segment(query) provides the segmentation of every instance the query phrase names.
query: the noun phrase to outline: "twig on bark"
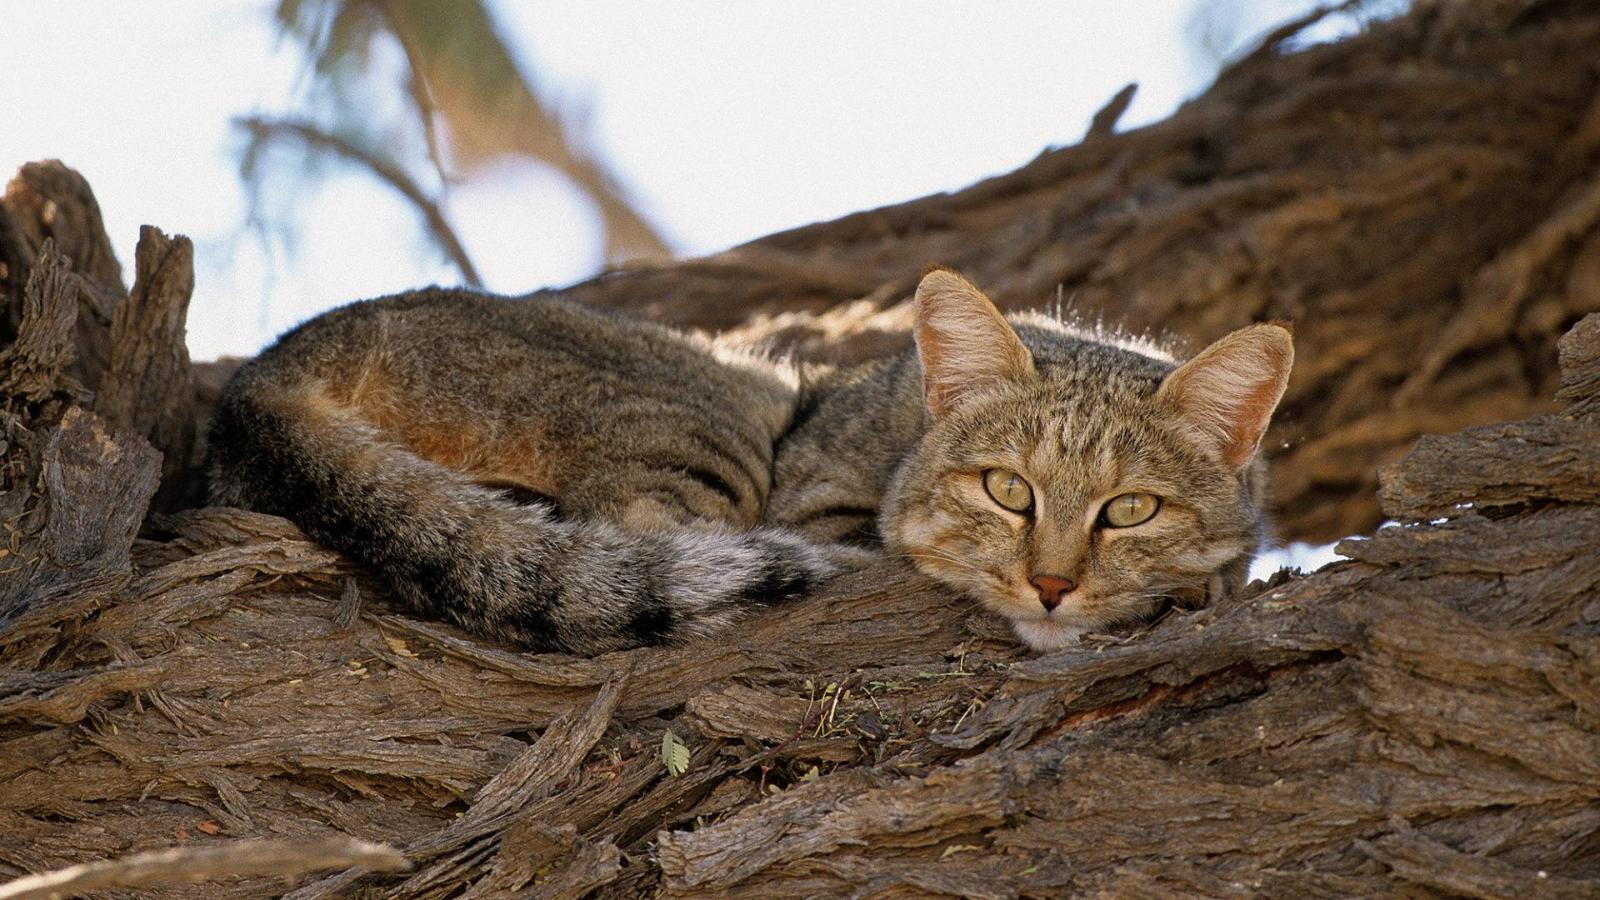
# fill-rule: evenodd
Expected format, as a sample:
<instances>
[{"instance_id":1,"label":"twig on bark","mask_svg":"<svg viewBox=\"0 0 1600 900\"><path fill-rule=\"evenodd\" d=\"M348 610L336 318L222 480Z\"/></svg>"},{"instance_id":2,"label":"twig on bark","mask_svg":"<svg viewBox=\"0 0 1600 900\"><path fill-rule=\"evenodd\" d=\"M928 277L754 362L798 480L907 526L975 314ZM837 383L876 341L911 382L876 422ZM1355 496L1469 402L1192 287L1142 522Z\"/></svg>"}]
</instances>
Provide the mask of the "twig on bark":
<instances>
[{"instance_id":1,"label":"twig on bark","mask_svg":"<svg viewBox=\"0 0 1600 900\"><path fill-rule=\"evenodd\" d=\"M33 900L62 897L112 888L136 888L181 881L202 881L233 877L268 876L291 878L309 872L356 866L374 871L392 872L409 870L410 865L399 852L387 846L351 839L340 839L306 843L259 840L242 840L221 846L183 847L137 854L114 860L76 865L49 872L20 878L0 886L0 900Z\"/></svg>"},{"instance_id":2,"label":"twig on bark","mask_svg":"<svg viewBox=\"0 0 1600 900\"><path fill-rule=\"evenodd\" d=\"M1115 134L1116 125L1131 104L1137 92L1138 83L1129 83L1121 89L1099 110L1093 116L1088 130L1084 137L1085 141Z\"/></svg>"}]
</instances>

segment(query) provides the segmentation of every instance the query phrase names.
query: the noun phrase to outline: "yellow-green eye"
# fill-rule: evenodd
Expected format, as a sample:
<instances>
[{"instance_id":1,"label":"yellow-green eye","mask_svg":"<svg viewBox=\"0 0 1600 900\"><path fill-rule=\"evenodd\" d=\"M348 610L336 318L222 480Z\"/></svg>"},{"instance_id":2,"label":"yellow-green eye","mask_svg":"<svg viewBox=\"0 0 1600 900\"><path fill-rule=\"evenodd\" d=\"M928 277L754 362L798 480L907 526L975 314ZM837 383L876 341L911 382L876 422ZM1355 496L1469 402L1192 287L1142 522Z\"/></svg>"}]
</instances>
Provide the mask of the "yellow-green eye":
<instances>
[{"instance_id":1,"label":"yellow-green eye","mask_svg":"<svg viewBox=\"0 0 1600 900\"><path fill-rule=\"evenodd\" d=\"M1026 512L1033 507L1033 494L1030 486L1017 473L1006 470L992 469L986 471L983 476L983 484L990 497L1003 508L1016 512Z\"/></svg>"},{"instance_id":2,"label":"yellow-green eye","mask_svg":"<svg viewBox=\"0 0 1600 900\"><path fill-rule=\"evenodd\" d=\"M1129 527L1141 524L1149 520L1160 510L1161 498L1147 493L1128 493L1115 497L1107 502L1100 515L1104 525L1117 528Z\"/></svg>"}]
</instances>

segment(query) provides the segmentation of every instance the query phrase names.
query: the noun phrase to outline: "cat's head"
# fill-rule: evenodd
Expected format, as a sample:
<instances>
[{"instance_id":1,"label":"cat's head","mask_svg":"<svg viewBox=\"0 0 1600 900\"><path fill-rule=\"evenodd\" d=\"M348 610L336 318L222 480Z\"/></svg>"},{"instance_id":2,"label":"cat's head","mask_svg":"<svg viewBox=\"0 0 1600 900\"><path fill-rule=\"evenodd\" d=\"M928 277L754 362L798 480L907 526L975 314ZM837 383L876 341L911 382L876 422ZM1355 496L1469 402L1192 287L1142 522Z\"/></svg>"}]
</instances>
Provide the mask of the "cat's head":
<instances>
[{"instance_id":1,"label":"cat's head","mask_svg":"<svg viewBox=\"0 0 1600 900\"><path fill-rule=\"evenodd\" d=\"M1150 613L1167 596L1196 601L1241 582L1262 533L1262 476L1257 447L1289 378L1293 355L1290 333L1280 325L1251 325L1220 339L1182 366L1157 351L1080 333L1043 319L1009 324L979 290L952 271L937 269L924 276L915 298L915 331L930 428L888 488L881 525L886 542L923 572L965 593L1012 621L1019 637L1037 650L1061 646L1087 630Z\"/></svg>"}]
</instances>

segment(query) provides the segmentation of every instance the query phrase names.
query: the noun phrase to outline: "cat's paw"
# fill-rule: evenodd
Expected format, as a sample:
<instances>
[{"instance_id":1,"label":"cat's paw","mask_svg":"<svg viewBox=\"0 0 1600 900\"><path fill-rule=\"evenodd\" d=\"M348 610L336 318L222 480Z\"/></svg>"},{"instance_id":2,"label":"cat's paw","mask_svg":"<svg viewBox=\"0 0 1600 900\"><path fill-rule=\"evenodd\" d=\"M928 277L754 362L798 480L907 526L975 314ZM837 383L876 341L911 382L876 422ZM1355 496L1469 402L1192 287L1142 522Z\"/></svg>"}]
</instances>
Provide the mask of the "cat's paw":
<instances>
[{"instance_id":1,"label":"cat's paw","mask_svg":"<svg viewBox=\"0 0 1600 900\"><path fill-rule=\"evenodd\" d=\"M1083 631L1079 628L1049 620L1035 619L1033 620L1012 620L1013 630L1021 641L1031 649L1038 651L1052 650L1077 643Z\"/></svg>"}]
</instances>

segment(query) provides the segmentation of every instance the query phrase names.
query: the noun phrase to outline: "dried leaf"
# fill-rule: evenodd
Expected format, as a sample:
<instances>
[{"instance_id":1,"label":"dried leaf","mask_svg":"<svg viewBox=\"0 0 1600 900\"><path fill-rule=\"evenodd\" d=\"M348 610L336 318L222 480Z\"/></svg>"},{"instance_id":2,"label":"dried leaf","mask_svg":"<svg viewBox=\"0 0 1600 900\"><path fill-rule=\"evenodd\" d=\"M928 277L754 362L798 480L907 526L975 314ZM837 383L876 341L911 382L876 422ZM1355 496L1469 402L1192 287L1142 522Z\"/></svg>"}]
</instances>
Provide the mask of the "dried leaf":
<instances>
[{"instance_id":1,"label":"dried leaf","mask_svg":"<svg viewBox=\"0 0 1600 900\"><path fill-rule=\"evenodd\" d=\"M394 653L400 656L410 658L417 658L417 654L409 649L409 647L404 639L385 634L384 639L386 643Z\"/></svg>"},{"instance_id":2,"label":"dried leaf","mask_svg":"<svg viewBox=\"0 0 1600 900\"><path fill-rule=\"evenodd\" d=\"M666 730L663 734L661 746L661 754L662 760L669 773L674 776L680 776L688 770L690 762L690 751L686 744L670 730Z\"/></svg>"}]
</instances>

